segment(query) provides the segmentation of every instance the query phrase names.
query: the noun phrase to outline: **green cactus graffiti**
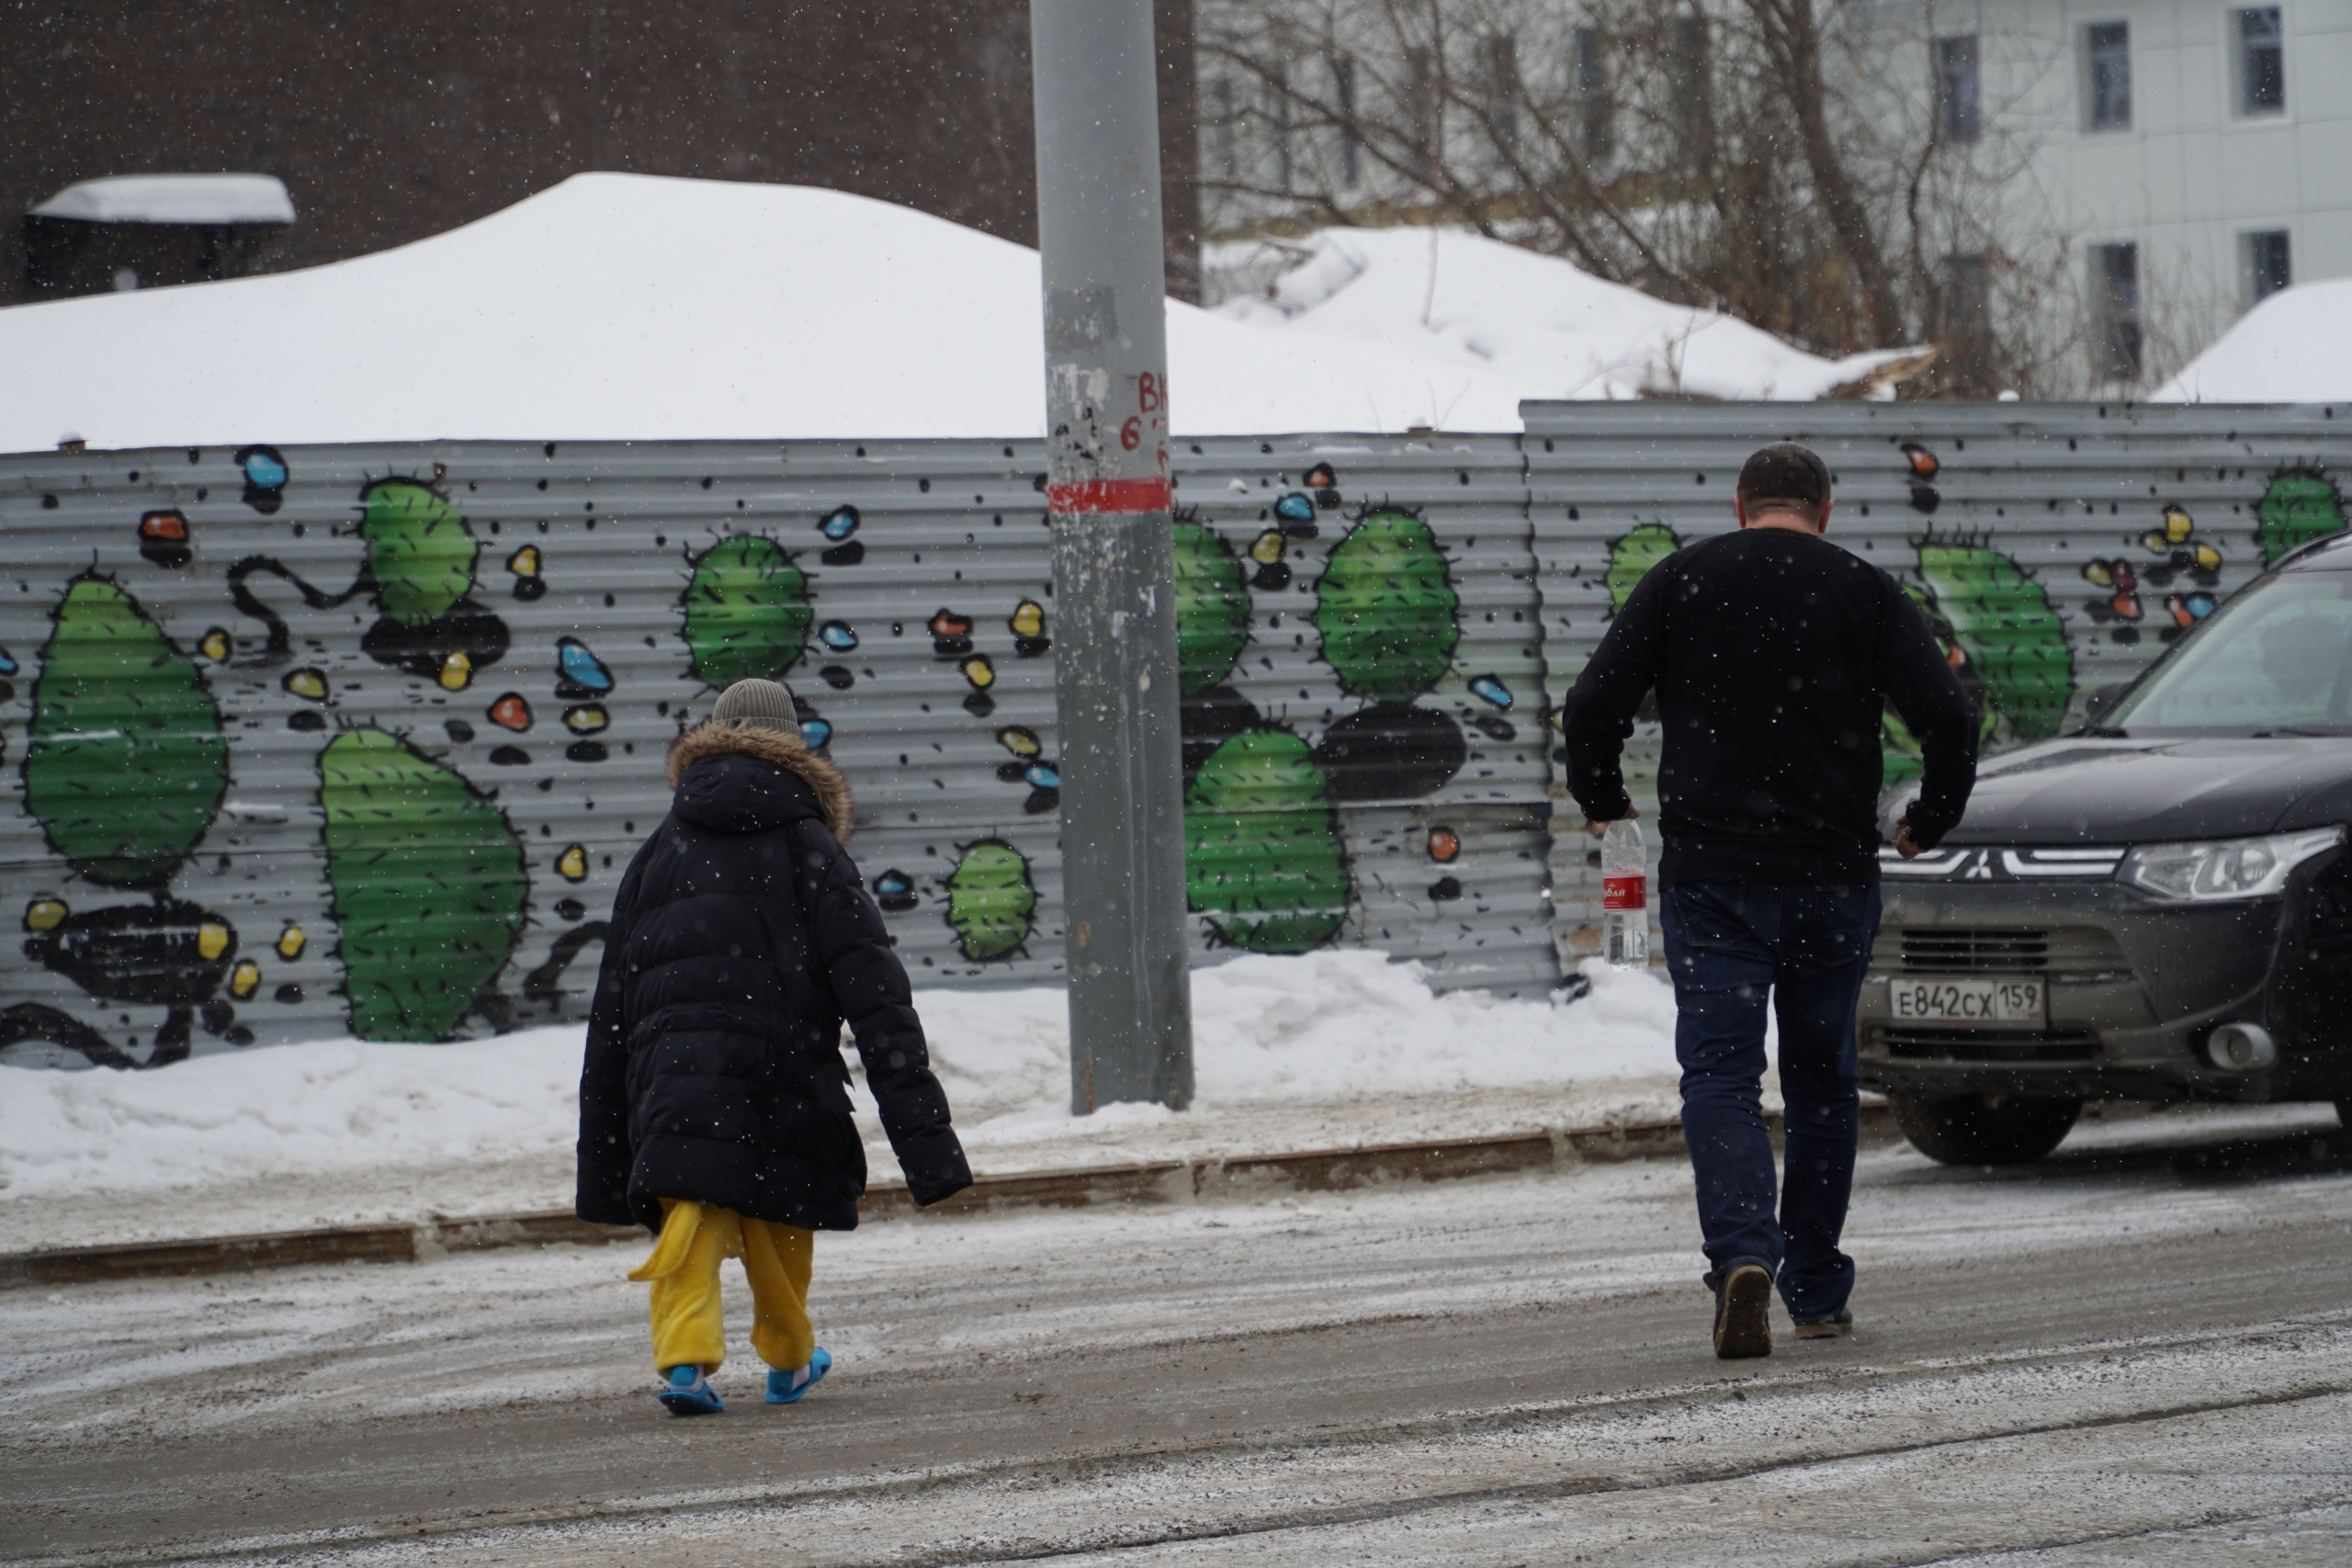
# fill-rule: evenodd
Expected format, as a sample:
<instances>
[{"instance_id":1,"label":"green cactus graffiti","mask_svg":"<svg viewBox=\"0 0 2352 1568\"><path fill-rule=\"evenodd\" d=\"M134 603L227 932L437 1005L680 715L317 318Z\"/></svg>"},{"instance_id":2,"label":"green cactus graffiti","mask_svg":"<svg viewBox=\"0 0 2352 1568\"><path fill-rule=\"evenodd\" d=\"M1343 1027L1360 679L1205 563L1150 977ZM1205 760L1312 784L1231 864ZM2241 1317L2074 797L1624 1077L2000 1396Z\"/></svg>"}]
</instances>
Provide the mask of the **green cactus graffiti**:
<instances>
[{"instance_id":1,"label":"green cactus graffiti","mask_svg":"<svg viewBox=\"0 0 2352 1568\"><path fill-rule=\"evenodd\" d=\"M390 479L370 483L362 492L363 513L358 529L367 547L368 570L376 585L379 605L387 618L403 626L422 627L441 620L472 588L480 547L467 521L447 500L425 484L412 479Z\"/></svg>"},{"instance_id":2,"label":"green cactus graffiti","mask_svg":"<svg viewBox=\"0 0 2352 1568\"><path fill-rule=\"evenodd\" d=\"M1609 543L1609 559L1604 581L1610 596L1611 616L1622 612L1631 593L1651 569L1681 547L1681 541L1671 528L1661 523L1645 523Z\"/></svg>"},{"instance_id":3,"label":"green cactus graffiti","mask_svg":"<svg viewBox=\"0 0 2352 1568\"><path fill-rule=\"evenodd\" d=\"M370 482L360 491L357 531L365 547L364 561L350 585L337 592L323 591L274 556L250 555L236 561L226 573L232 604L266 628L265 646L254 663L275 666L293 659L292 631L282 615L255 592L256 577L274 577L293 589L306 607L313 611L333 610L364 594L371 597L381 616L359 640L367 656L454 692L465 689L481 671L501 659L510 647L506 624L470 598L481 546L466 519L439 491L418 479L390 478ZM528 600L544 592L537 548L531 548L531 572L517 577L516 597Z\"/></svg>"},{"instance_id":4,"label":"green cactus graffiti","mask_svg":"<svg viewBox=\"0 0 2352 1568\"><path fill-rule=\"evenodd\" d=\"M1953 538L1928 539L1918 545L1918 573L1990 703L2018 743L2040 740L2058 732L2075 685L2072 652L2061 621L2041 584L2030 578L2007 557L1983 545Z\"/></svg>"},{"instance_id":5,"label":"green cactus graffiti","mask_svg":"<svg viewBox=\"0 0 2352 1568\"><path fill-rule=\"evenodd\" d=\"M2346 525L2343 499L2332 479L2312 469L2288 469L2273 477L2256 506L2256 537L2267 567L2301 545L2346 530Z\"/></svg>"},{"instance_id":6,"label":"green cactus graffiti","mask_svg":"<svg viewBox=\"0 0 2352 1568\"><path fill-rule=\"evenodd\" d=\"M523 847L498 805L453 771L388 731L362 728L340 734L322 751L318 762L327 866L353 1032L368 1040L432 1042L448 1038L504 966L522 932L528 886Z\"/></svg>"},{"instance_id":7,"label":"green cactus graffiti","mask_svg":"<svg viewBox=\"0 0 2352 1568\"><path fill-rule=\"evenodd\" d=\"M1316 620L1324 654L1348 694L1374 701L1404 702L1432 687L1447 671L1460 634L1455 618L1459 602L1434 535L1425 521L1405 511L1369 512L1334 547L1317 587Z\"/></svg>"},{"instance_id":8,"label":"green cactus graffiti","mask_svg":"<svg viewBox=\"0 0 2352 1568\"><path fill-rule=\"evenodd\" d=\"M220 711L197 666L165 637L131 596L107 578L86 572L74 580L56 611L33 696L34 710L24 771L26 802L57 852L93 882L119 887L159 888L169 879L214 821L228 783L227 748Z\"/></svg>"},{"instance_id":9,"label":"green cactus graffiti","mask_svg":"<svg viewBox=\"0 0 2352 1568\"><path fill-rule=\"evenodd\" d=\"M758 536L739 536L721 540L694 560L692 576L684 596L684 634L695 676L716 690L747 678L779 678L801 657L813 616L808 579L777 543Z\"/></svg>"},{"instance_id":10,"label":"green cactus graffiti","mask_svg":"<svg viewBox=\"0 0 2352 1568\"><path fill-rule=\"evenodd\" d=\"M948 920L965 957L974 962L987 962L1010 956L1025 942L1032 929L1036 898L1026 859L1011 844L991 838L967 846L948 881Z\"/></svg>"},{"instance_id":11,"label":"green cactus graffiti","mask_svg":"<svg viewBox=\"0 0 2352 1568\"><path fill-rule=\"evenodd\" d=\"M2041 585L2026 575L2009 558L1979 543L1930 537L1918 545L1919 582L1904 587L1927 617L1961 681L1980 707L1980 745L1986 750L2047 739L2062 726L2075 684L2072 652L2062 624ZM1920 775L1917 740L1890 708L1883 726L1883 776L1888 786Z\"/></svg>"},{"instance_id":12,"label":"green cactus graffiti","mask_svg":"<svg viewBox=\"0 0 2352 1568\"><path fill-rule=\"evenodd\" d=\"M1324 777L1305 742L1285 731L1263 728L1227 739L1203 764L1186 793L1185 826L1188 900L1192 908L1208 914L1218 936L1235 946L1260 953L1301 953L1330 942L1344 922L1351 892L1349 872Z\"/></svg>"},{"instance_id":13,"label":"green cactus graffiti","mask_svg":"<svg viewBox=\"0 0 2352 1568\"><path fill-rule=\"evenodd\" d=\"M1223 682L1248 641L1250 604L1240 565L1230 546L1212 528L1180 516L1172 527L1181 694L1192 697Z\"/></svg>"}]
</instances>

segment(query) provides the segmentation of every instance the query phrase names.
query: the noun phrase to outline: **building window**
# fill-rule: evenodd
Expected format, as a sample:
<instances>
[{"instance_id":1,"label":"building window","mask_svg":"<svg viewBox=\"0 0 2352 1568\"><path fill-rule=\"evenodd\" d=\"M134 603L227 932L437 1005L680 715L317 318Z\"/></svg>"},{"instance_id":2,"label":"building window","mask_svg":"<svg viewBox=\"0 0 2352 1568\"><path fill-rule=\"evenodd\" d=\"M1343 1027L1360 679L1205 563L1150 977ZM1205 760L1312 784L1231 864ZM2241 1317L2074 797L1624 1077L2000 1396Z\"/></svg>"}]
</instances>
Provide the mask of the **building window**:
<instances>
[{"instance_id":1,"label":"building window","mask_svg":"<svg viewBox=\"0 0 2352 1568\"><path fill-rule=\"evenodd\" d=\"M2278 6L2242 8L2234 12L2239 107L2241 115L2252 117L2283 113L2286 106L2281 13Z\"/></svg>"},{"instance_id":2,"label":"building window","mask_svg":"<svg viewBox=\"0 0 2352 1568\"><path fill-rule=\"evenodd\" d=\"M2100 380L2110 383L2130 383L2139 379L2143 359L2143 334L2138 247L2135 243L2104 243L2091 247L2095 356Z\"/></svg>"},{"instance_id":3,"label":"building window","mask_svg":"<svg viewBox=\"0 0 2352 1568\"><path fill-rule=\"evenodd\" d=\"M1278 66L1270 75L1267 85L1267 107L1272 140L1276 168L1277 188L1285 196L1292 194L1294 186L1294 166L1292 139L1292 108L1289 85L1285 71Z\"/></svg>"},{"instance_id":4,"label":"building window","mask_svg":"<svg viewBox=\"0 0 2352 1568\"><path fill-rule=\"evenodd\" d=\"M1236 124L1236 95L1232 78L1220 76L1213 80L1211 93L1213 122L1212 140L1217 166L1226 182L1235 181L1238 174L1238 141Z\"/></svg>"},{"instance_id":5,"label":"building window","mask_svg":"<svg viewBox=\"0 0 2352 1568\"><path fill-rule=\"evenodd\" d=\"M1986 257L1981 252L1950 254L1944 259L1947 280L1946 312L1951 330L1958 339L1981 337L1989 329L1991 295L1990 272Z\"/></svg>"},{"instance_id":6,"label":"building window","mask_svg":"<svg viewBox=\"0 0 2352 1568\"><path fill-rule=\"evenodd\" d=\"M1602 36L1598 28L1579 27L1574 30L1574 75L1583 150L1589 161L1606 158L1614 149L1614 118Z\"/></svg>"},{"instance_id":7,"label":"building window","mask_svg":"<svg viewBox=\"0 0 2352 1568\"><path fill-rule=\"evenodd\" d=\"M1433 175L1438 166L1443 135L1441 96L1443 85L1438 77L1438 63L1431 49L1416 45L1407 51L1408 85L1408 119L1415 162L1424 178Z\"/></svg>"},{"instance_id":8,"label":"building window","mask_svg":"<svg viewBox=\"0 0 2352 1568\"><path fill-rule=\"evenodd\" d=\"M2292 281L2289 231L2281 231L2250 232L2241 236L2246 284L2246 302L2250 307L2290 287Z\"/></svg>"},{"instance_id":9,"label":"building window","mask_svg":"<svg viewBox=\"0 0 2352 1568\"><path fill-rule=\"evenodd\" d=\"M1360 171L1360 145L1357 124L1356 64L1351 56L1332 56L1329 62L1332 82L1335 117L1339 119L1339 158L1341 186L1352 188L1358 182Z\"/></svg>"},{"instance_id":10,"label":"building window","mask_svg":"<svg viewBox=\"0 0 2352 1568\"><path fill-rule=\"evenodd\" d=\"M2128 22L2093 23L2085 29L2086 128L2092 130L2129 130L2132 123L2130 28Z\"/></svg>"},{"instance_id":11,"label":"building window","mask_svg":"<svg viewBox=\"0 0 2352 1568\"><path fill-rule=\"evenodd\" d=\"M1948 374L1954 378L1954 389L1966 396L1984 396L1993 391L1993 336L1991 312L1991 275L1987 258L1981 253L1951 254L1943 258L1945 283L1943 301L1942 344Z\"/></svg>"},{"instance_id":12,"label":"building window","mask_svg":"<svg viewBox=\"0 0 2352 1568\"><path fill-rule=\"evenodd\" d=\"M1515 38L1508 33L1488 38L1485 44L1488 80L1489 114L1493 135L1499 151L1506 157L1516 157L1518 143L1518 113L1519 82Z\"/></svg>"},{"instance_id":13,"label":"building window","mask_svg":"<svg viewBox=\"0 0 2352 1568\"><path fill-rule=\"evenodd\" d=\"M1712 110L1705 18L1694 12L1684 12L1672 17L1668 45L1668 73L1675 124L1685 159L1702 166L1712 162Z\"/></svg>"},{"instance_id":14,"label":"building window","mask_svg":"<svg viewBox=\"0 0 2352 1568\"><path fill-rule=\"evenodd\" d=\"M1978 39L1975 35L1937 38L1935 41L1935 106L1939 138L1944 141L1967 142L1978 139L1981 125Z\"/></svg>"}]
</instances>

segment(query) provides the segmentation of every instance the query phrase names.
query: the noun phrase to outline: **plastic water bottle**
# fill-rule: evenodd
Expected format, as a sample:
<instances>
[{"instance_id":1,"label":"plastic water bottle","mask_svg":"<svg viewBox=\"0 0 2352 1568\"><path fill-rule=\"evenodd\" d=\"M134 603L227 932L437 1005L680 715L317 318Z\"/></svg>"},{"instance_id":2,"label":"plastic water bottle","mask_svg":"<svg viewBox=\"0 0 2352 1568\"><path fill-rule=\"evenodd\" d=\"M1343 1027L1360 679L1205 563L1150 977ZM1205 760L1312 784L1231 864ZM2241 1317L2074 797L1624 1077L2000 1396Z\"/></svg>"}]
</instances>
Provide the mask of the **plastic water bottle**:
<instances>
[{"instance_id":1,"label":"plastic water bottle","mask_svg":"<svg viewBox=\"0 0 2352 1568\"><path fill-rule=\"evenodd\" d=\"M1604 916L1604 953L1610 963L1623 968L1646 968L1649 931L1645 849L1643 832L1635 820L1627 817L1609 824L1601 843Z\"/></svg>"}]
</instances>

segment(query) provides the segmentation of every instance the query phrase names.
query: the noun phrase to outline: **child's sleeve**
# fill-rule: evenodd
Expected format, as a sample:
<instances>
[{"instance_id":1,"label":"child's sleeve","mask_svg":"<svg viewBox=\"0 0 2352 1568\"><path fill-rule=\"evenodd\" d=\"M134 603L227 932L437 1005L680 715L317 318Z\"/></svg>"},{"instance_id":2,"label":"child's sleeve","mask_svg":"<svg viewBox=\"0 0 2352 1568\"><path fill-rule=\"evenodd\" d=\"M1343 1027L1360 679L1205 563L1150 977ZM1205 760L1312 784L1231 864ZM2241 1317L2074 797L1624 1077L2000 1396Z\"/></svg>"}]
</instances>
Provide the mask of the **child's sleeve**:
<instances>
[{"instance_id":1,"label":"child's sleeve","mask_svg":"<svg viewBox=\"0 0 2352 1568\"><path fill-rule=\"evenodd\" d=\"M576 1211L582 1220L616 1225L633 1223L626 1193L634 1158L628 1136L629 1112L627 1092L627 1023L624 1004L626 931L638 888L634 865L617 893L607 928L587 1033L579 1098Z\"/></svg>"},{"instance_id":2,"label":"child's sleeve","mask_svg":"<svg viewBox=\"0 0 2352 1568\"><path fill-rule=\"evenodd\" d=\"M848 852L820 826L808 822L802 863L819 867L805 905L815 945L854 1038L887 1134L917 1204L937 1202L972 1184L944 1089L929 1066L927 1045L906 973L893 949L884 922Z\"/></svg>"}]
</instances>

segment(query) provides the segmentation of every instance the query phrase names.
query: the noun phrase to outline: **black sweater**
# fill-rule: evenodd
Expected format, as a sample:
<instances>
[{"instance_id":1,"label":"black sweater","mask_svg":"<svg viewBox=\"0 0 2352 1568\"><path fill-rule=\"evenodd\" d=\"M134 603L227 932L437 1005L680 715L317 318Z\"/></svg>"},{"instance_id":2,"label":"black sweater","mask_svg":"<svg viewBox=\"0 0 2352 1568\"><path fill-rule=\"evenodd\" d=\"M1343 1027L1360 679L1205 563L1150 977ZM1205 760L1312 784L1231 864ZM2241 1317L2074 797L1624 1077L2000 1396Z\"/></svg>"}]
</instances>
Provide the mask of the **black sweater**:
<instances>
[{"instance_id":1,"label":"black sweater","mask_svg":"<svg viewBox=\"0 0 2352 1568\"><path fill-rule=\"evenodd\" d=\"M1573 795L1592 819L1616 819L1629 808L1618 759L1645 695L1655 687L1664 738L1658 784L1664 849L1660 882L1736 881L1863 886L1876 883L1883 700L1890 700L1920 743L1926 771L1921 794L1909 813L1913 840L1928 849L1959 822L1973 783L1977 716L1923 615L1889 574L1820 536L1782 528L1750 528L1690 545L1653 568L1632 592L1566 699L1564 717Z\"/></svg>"}]
</instances>

